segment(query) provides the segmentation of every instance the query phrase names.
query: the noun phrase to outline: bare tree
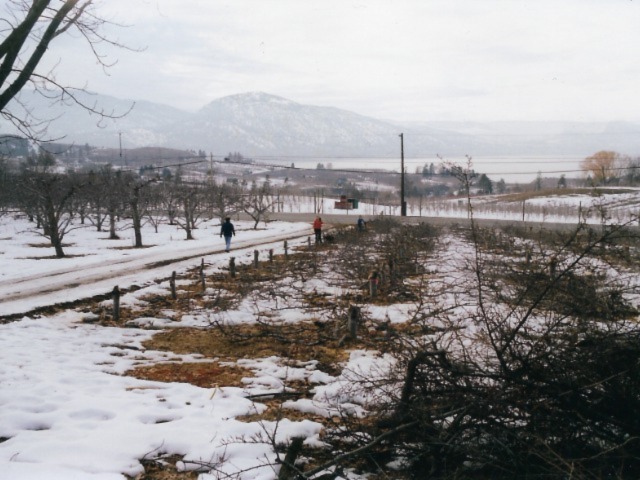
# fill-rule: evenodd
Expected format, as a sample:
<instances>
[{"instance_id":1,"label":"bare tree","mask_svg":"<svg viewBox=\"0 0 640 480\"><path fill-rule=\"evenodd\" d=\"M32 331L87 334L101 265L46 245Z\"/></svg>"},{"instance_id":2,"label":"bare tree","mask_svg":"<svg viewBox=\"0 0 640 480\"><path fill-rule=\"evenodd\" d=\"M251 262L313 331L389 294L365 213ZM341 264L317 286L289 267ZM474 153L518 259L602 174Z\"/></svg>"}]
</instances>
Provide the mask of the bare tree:
<instances>
[{"instance_id":1,"label":"bare tree","mask_svg":"<svg viewBox=\"0 0 640 480\"><path fill-rule=\"evenodd\" d=\"M147 193L148 203L148 207L145 213L146 218L154 228L156 234L158 230L160 224L166 221L167 216L163 210L163 205L165 202L165 192L167 192L164 188L164 184L159 185L154 185L150 187Z\"/></svg>"},{"instance_id":2,"label":"bare tree","mask_svg":"<svg viewBox=\"0 0 640 480\"><path fill-rule=\"evenodd\" d=\"M268 220L267 214L272 208L275 202L270 183L266 180L262 185L258 186L254 181L249 192L244 198L242 205L243 211L249 215L254 221L254 230L257 229L260 220Z\"/></svg>"},{"instance_id":3,"label":"bare tree","mask_svg":"<svg viewBox=\"0 0 640 480\"><path fill-rule=\"evenodd\" d=\"M116 232L116 220L121 214L124 208L123 198L126 190L125 184L126 184L125 174L120 170L116 171L108 170L102 178L105 183L107 195L106 199L107 203L107 214L109 222L109 239L113 240L120 239Z\"/></svg>"},{"instance_id":4,"label":"bare tree","mask_svg":"<svg viewBox=\"0 0 640 480\"><path fill-rule=\"evenodd\" d=\"M584 159L581 164L582 170L590 174L593 180L596 185L605 185L609 183L618 176L617 171L618 164L622 157L617 152L611 151L600 151Z\"/></svg>"},{"instance_id":5,"label":"bare tree","mask_svg":"<svg viewBox=\"0 0 640 480\"><path fill-rule=\"evenodd\" d=\"M180 207L179 188L180 180L178 174L173 178L165 178L160 185L160 202L166 216L169 225L175 225L177 215Z\"/></svg>"},{"instance_id":6,"label":"bare tree","mask_svg":"<svg viewBox=\"0 0 640 480\"><path fill-rule=\"evenodd\" d=\"M132 221L132 227L134 231L135 244L135 248L143 248L142 235L142 219L146 216L149 200L148 189L149 191L149 184L156 181L155 178L143 180L131 174L127 180L127 202Z\"/></svg>"},{"instance_id":7,"label":"bare tree","mask_svg":"<svg viewBox=\"0 0 640 480\"><path fill-rule=\"evenodd\" d=\"M105 178L113 174L112 165L107 165L102 167L96 172L92 170L87 175L87 179L86 184L83 190L86 198L90 206L91 212L89 216L89 221L95 226L97 231L101 232L107 216L108 183Z\"/></svg>"},{"instance_id":8,"label":"bare tree","mask_svg":"<svg viewBox=\"0 0 640 480\"><path fill-rule=\"evenodd\" d=\"M108 45L123 48L129 48L108 38L103 31L105 26L110 23L97 14L93 0L10 0L5 2L0 31L0 115L11 122L21 133L30 138L40 139L46 131L47 121L34 117L28 106L20 101L19 94L24 88L30 88L53 100L75 103L101 118L107 117L114 118L121 116L101 109L95 104L90 103L77 94L85 90L64 85L58 82L53 71L43 72L38 68L46 53L51 51L52 43L60 36L68 33L84 39L93 53L97 62L105 69L111 66L106 57L101 51L102 45Z\"/></svg>"},{"instance_id":9,"label":"bare tree","mask_svg":"<svg viewBox=\"0 0 640 480\"><path fill-rule=\"evenodd\" d=\"M9 164L4 158L0 158L0 216L8 212L12 205L15 205L16 195L17 192L16 185L15 173L11 171Z\"/></svg>"},{"instance_id":10,"label":"bare tree","mask_svg":"<svg viewBox=\"0 0 640 480\"><path fill-rule=\"evenodd\" d=\"M198 224L203 211L203 186L195 183L180 184L178 191L179 202L182 208L178 211L183 215L177 215L175 219L176 223L186 232L186 240L193 240L192 231Z\"/></svg>"},{"instance_id":11,"label":"bare tree","mask_svg":"<svg viewBox=\"0 0 640 480\"><path fill-rule=\"evenodd\" d=\"M400 425L414 425L394 437L394 443L375 453L386 456L390 449L401 453L415 476L434 478L514 478L526 472L526 478L635 478L640 470L639 444L640 426L629 413L640 411L638 372L628 366L640 357L640 332L635 321L637 310L630 301L638 294L635 283L621 274L629 263L629 246L637 246L638 236L625 225L604 224L592 229L582 221L573 229L566 232L482 230L475 224L470 207L471 226L468 235L472 248L456 283L440 291L441 296L457 290L461 296L450 309L439 309L437 303L425 302L416 310L409 330L397 332L390 347L398 361L385 381L392 387L380 405L377 427L391 432ZM382 381L370 386L379 392ZM463 187L469 184L468 176L463 179ZM437 291L435 283L426 290Z\"/></svg>"},{"instance_id":12,"label":"bare tree","mask_svg":"<svg viewBox=\"0 0 640 480\"><path fill-rule=\"evenodd\" d=\"M634 158L627 158L625 163L624 178L627 184L632 186L637 185L640 181L640 157L636 157Z\"/></svg>"},{"instance_id":13,"label":"bare tree","mask_svg":"<svg viewBox=\"0 0 640 480\"><path fill-rule=\"evenodd\" d=\"M456 248L455 260L437 276L425 275L416 304L401 326L389 325L382 348L396 359L374 375L353 376L335 401L343 403L345 398L373 398L367 407L375 417L359 423L354 419L328 431L324 439L331 447L331 458L320 466L338 476L337 465L366 450L371 467L385 476L384 464L392 459L402 460L409 478L459 479L514 478L543 479L637 478L640 471L640 421L640 375L635 367L640 357L640 331L636 319L638 234L626 224L612 224L605 210L600 211L602 223L592 228L583 221L564 231L511 227L506 230L478 228L469 202L470 228L458 231L460 248ZM390 236L373 251L384 258L397 253L399 258L413 256L403 242L416 243L392 224L387 234L376 225L376 237ZM468 192L472 175L469 170L458 170L464 190ZM315 478L316 469L291 474L289 478ZM402 292L402 283L393 281L388 273L390 292ZM337 272L343 255L330 259Z\"/></svg>"},{"instance_id":14,"label":"bare tree","mask_svg":"<svg viewBox=\"0 0 640 480\"><path fill-rule=\"evenodd\" d=\"M240 187L223 184L221 185L213 184L207 192L207 196L210 202L212 210L212 216L218 218L222 221L226 217L231 215L237 211L241 203L241 191Z\"/></svg>"},{"instance_id":15,"label":"bare tree","mask_svg":"<svg viewBox=\"0 0 640 480\"><path fill-rule=\"evenodd\" d=\"M26 203L32 203L42 221L43 235L50 240L51 244L55 250L55 256L62 259L65 255L62 242L66 234L74 228L72 223L73 217L73 212L71 208L73 197L77 193L79 186L71 176L44 172L24 172L21 185Z\"/></svg>"}]
</instances>

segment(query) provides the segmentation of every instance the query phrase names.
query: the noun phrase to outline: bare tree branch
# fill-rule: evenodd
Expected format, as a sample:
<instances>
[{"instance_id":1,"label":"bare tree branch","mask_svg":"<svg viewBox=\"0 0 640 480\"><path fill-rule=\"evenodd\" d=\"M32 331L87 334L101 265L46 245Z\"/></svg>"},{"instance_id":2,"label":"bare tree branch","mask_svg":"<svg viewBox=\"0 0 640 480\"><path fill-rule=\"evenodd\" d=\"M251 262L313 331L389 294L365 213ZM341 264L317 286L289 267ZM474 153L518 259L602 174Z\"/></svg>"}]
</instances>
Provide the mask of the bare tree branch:
<instances>
[{"instance_id":1,"label":"bare tree branch","mask_svg":"<svg viewBox=\"0 0 640 480\"><path fill-rule=\"evenodd\" d=\"M91 113L99 116L99 121L105 118L120 118L129 113L133 105L123 113L108 112L98 106L79 98L76 92L87 92L84 88L67 86L57 81L53 69L45 73L38 72L38 68L45 54L50 51L53 40L73 29L79 33L91 50L94 57L105 71L117 62L107 62L107 57L98 50L98 45L103 44L133 51L135 50L117 41L111 39L102 31L106 25L122 26L104 19L95 14L95 0L12 0L6 8L11 19L4 19L6 26L0 33L6 35L0 43L0 114L17 128L23 134L32 140L43 140L48 125L53 119L44 120L38 117L21 102L17 96L31 83L35 91L46 98L55 99L63 103L70 101ZM24 110L20 113L7 108L13 100Z\"/></svg>"}]
</instances>

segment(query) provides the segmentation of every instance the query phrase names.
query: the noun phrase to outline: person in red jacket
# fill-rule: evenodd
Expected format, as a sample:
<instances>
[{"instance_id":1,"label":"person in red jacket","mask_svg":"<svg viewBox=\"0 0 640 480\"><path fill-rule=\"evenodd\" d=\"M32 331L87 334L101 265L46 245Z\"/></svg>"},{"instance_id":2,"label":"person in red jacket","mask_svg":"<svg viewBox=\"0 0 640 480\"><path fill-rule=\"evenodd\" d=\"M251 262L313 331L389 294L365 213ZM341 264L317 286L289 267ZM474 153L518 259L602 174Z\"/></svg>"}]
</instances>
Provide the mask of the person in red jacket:
<instances>
[{"instance_id":1,"label":"person in red jacket","mask_svg":"<svg viewBox=\"0 0 640 480\"><path fill-rule=\"evenodd\" d=\"M321 219L318 215L313 222L313 227L315 235L315 239L316 243L321 243L322 241L322 226L323 224Z\"/></svg>"}]
</instances>

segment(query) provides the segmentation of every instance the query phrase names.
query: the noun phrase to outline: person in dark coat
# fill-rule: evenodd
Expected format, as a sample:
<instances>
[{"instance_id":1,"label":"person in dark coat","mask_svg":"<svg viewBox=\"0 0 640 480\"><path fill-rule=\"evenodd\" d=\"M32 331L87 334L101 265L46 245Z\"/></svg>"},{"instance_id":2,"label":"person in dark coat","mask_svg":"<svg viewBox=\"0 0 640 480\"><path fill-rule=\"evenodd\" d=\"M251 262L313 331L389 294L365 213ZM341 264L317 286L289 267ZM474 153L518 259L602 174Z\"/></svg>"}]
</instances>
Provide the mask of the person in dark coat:
<instances>
[{"instance_id":1,"label":"person in dark coat","mask_svg":"<svg viewBox=\"0 0 640 480\"><path fill-rule=\"evenodd\" d=\"M225 240L226 247L225 251L228 252L230 251L231 241L232 236L235 236L235 230L234 226L231 222L230 217L226 217L224 222L221 226L220 237L224 236Z\"/></svg>"}]
</instances>

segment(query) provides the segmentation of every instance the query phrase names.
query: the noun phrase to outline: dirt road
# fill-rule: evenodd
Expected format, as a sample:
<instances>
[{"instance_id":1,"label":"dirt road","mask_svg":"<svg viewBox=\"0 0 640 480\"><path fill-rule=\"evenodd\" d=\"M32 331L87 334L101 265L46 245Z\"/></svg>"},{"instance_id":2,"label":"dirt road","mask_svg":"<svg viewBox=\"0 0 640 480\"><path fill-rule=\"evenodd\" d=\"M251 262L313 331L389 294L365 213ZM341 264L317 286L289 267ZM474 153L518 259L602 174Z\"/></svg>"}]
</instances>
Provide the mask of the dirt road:
<instances>
[{"instance_id":1,"label":"dirt road","mask_svg":"<svg viewBox=\"0 0 640 480\"><path fill-rule=\"evenodd\" d=\"M258 240L235 241L233 253L225 253L222 246L199 247L186 251L181 251L177 256L175 252L137 252L135 256L122 258L106 265L101 261L89 260L80 267L62 268L42 274L32 274L0 281L0 320L35 311L44 307L74 302L83 299L107 294L117 285L121 288L127 288L133 285L141 285L170 278L172 272L192 268L200 264L200 259L207 257L211 260L216 259L224 263L228 257L245 255L251 252L257 247L266 248L281 247L284 240L308 237L308 232L269 233Z\"/></svg>"},{"instance_id":2,"label":"dirt road","mask_svg":"<svg viewBox=\"0 0 640 480\"><path fill-rule=\"evenodd\" d=\"M168 279L174 271L195 267L203 257L216 258L223 263L230 254L225 254L222 248L210 246L205 248L201 247L179 253L171 252L151 252L139 251L133 256L124 257L107 265L103 262L87 260L80 268L62 268L42 274L36 274L14 277L0 282L0 319L14 318L18 315L30 313L38 309L54 305L63 304L107 294L117 285L122 288ZM264 248L275 248L283 246L279 243L286 239L305 238L310 235L310 231L301 231L276 234L267 234L258 240L234 241L234 255L250 254L257 246ZM415 223L424 222L436 225L469 223L467 219L415 217L392 217L404 223ZM358 214L327 214L322 216L326 225L350 224L355 226ZM315 216L311 213L282 213L269 215L274 220L310 223ZM477 220L482 226L519 223L512 221L490 220ZM567 224L545 224L545 228L574 228ZM365 216L365 220L369 221L378 217L372 218ZM274 243L274 247L267 246Z\"/></svg>"}]
</instances>

